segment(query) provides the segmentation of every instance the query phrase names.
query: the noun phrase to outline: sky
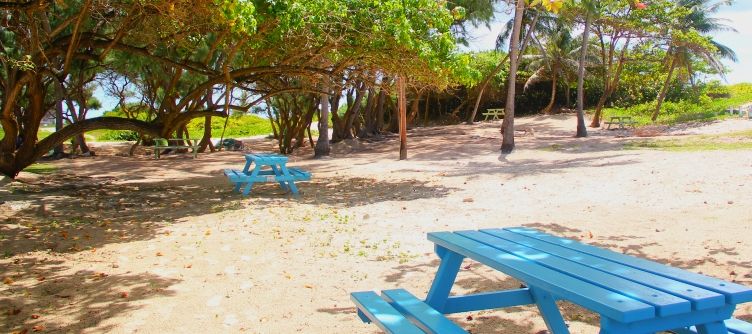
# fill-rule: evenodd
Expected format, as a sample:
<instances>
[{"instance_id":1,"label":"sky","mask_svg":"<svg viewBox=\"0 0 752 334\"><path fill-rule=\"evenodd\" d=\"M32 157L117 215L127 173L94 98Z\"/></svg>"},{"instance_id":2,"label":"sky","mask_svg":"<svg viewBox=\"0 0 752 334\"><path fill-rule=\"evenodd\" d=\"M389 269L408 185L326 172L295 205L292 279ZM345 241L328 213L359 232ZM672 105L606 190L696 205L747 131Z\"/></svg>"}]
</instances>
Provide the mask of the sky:
<instances>
[{"instance_id":1,"label":"sky","mask_svg":"<svg viewBox=\"0 0 752 334\"><path fill-rule=\"evenodd\" d=\"M731 7L727 6L713 16L727 20L726 24L735 28L738 32L719 32L713 37L719 42L730 47L736 52L739 62L724 61L730 71L725 79L731 84L743 82L752 82L752 67L748 66L752 63L752 0L737 0ZM484 26L470 29L471 38L469 47L460 49L478 51L494 49L496 37L502 28L502 23L508 20L511 15L500 8L495 20L491 25L490 29ZM105 96L99 88L95 94L103 104L103 108L99 112L110 110L118 103L115 99Z\"/></svg>"},{"instance_id":2,"label":"sky","mask_svg":"<svg viewBox=\"0 0 752 334\"><path fill-rule=\"evenodd\" d=\"M738 32L718 32L713 36L716 41L728 46L736 52L739 62L724 61L730 72L727 76L728 83L752 82L752 67L748 66L752 63L752 0L736 0L732 6L725 6L717 13L712 16L727 20L726 24L735 28ZM471 29L471 40L469 48L462 48L466 50L479 51L494 49L496 37L502 28L502 22L506 21L512 16L508 13L499 12L490 29L483 26Z\"/></svg>"}]
</instances>

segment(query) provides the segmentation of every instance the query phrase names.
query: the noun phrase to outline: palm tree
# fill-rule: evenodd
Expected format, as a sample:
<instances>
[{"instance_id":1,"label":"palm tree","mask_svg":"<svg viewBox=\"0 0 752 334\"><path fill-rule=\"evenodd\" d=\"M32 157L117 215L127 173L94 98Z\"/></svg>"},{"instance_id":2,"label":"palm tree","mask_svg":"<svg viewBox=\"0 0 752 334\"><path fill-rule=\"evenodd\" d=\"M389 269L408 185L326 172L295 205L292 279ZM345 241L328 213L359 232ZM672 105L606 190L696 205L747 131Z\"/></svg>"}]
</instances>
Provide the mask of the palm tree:
<instances>
[{"instance_id":1,"label":"palm tree","mask_svg":"<svg viewBox=\"0 0 752 334\"><path fill-rule=\"evenodd\" d=\"M507 84L507 94L505 114L501 129L502 135L502 143L501 150L502 154L508 154L513 152L515 146L514 139L514 121L515 91L518 62L520 34L523 19L523 15L525 11L525 0L517 0L515 8L515 15L510 44L510 69Z\"/></svg>"},{"instance_id":2,"label":"palm tree","mask_svg":"<svg viewBox=\"0 0 752 334\"><path fill-rule=\"evenodd\" d=\"M534 72L525 84L525 90L531 85L549 78L552 82L551 98L549 104L540 111L545 114L549 113L555 104L557 87L557 83L560 78L567 82L573 77L578 64L577 56L580 50L572 36L570 30L559 22L548 34L543 43L534 38L537 45L537 54L524 55L523 58L529 61L527 68Z\"/></svg>"},{"instance_id":3,"label":"palm tree","mask_svg":"<svg viewBox=\"0 0 752 334\"><path fill-rule=\"evenodd\" d=\"M672 38L669 42L669 48L665 59L668 64L668 74L663 86L657 98L657 106L651 117L652 121L656 121L670 85L674 71L678 68L686 69L687 76L694 85L694 71L692 65L694 59L702 59L722 76L724 67L720 60L724 58L736 62L737 58L735 52L727 46L721 44L711 38L713 32L724 31L735 31L735 29L723 23L722 19L710 17L724 5L728 5L732 2L728 0L717 2L710 0L679 0L677 5L689 9L690 13L672 29L684 32L696 32L709 39L710 48L707 44L684 39L680 40Z\"/></svg>"}]
</instances>

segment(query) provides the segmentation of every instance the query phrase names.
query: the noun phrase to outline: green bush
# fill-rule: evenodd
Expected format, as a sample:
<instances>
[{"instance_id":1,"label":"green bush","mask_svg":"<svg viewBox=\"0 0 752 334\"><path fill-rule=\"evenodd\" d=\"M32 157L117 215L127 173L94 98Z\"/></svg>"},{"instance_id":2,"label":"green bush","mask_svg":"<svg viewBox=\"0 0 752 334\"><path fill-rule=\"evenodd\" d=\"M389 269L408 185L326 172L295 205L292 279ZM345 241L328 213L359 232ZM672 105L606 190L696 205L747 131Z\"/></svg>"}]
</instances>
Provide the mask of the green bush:
<instances>
[{"instance_id":1,"label":"green bush","mask_svg":"<svg viewBox=\"0 0 752 334\"><path fill-rule=\"evenodd\" d=\"M138 141L139 137L138 133L133 131L115 130L104 130L97 133L95 138L100 141Z\"/></svg>"},{"instance_id":2,"label":"green bush","mask_svg":"<svg viewBox=\"0 0 752 334\"><path fill-rule=\"evenodd\" d=\"M273 132L269 120L255 115L236 114L229 117L224 135L225 138L236 138L270 134ZM191 138L202 138L204 130L204 118L193 119L188 125L188 128ZM219 138L222 134L225 123L225 118L216 117L212 117L211 125L213 138Z\"/></svg>"}]
</instances>

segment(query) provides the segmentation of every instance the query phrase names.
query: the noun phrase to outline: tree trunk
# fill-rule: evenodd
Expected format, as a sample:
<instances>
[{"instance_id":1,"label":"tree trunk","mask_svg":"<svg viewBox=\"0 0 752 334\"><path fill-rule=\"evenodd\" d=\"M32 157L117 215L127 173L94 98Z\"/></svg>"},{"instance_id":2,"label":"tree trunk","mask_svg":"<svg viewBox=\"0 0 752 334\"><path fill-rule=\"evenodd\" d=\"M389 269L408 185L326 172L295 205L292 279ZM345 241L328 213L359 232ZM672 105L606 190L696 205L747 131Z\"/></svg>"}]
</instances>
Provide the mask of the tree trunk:
<instances>
[{"instance_id":1,"label":"tree trunk","mask_svg":"<svg viewBox=\"0 0 752 334\"><path fill-rule=\"evenodd\" d=\"M208 147L212 153L215 151L211 141L212 131L211 122L212 116L206 116L204 124L204 132L201 140L199 144L199 152L204 153Z\"/></svg>"},{"instance_id":2,"label":"tree trunk","mask_svg":"<svg viewBox=\"0 0 752 334\"><path fill-rule=\"evenodd\" d=\"M552 87L551 98L549 103L542 111L543 114L549 114L555 103L557 86L557 75L556 70L554 70L552 76Z\"/></svg>"},{"instance_id":3,"label":"tree trunk","mask_svg":"<svg viewBox=\"0 0 752 334\"><path fill-rule=\"evenodd\" d=\"M591 18L590 12L586 12L585 25L583 33L581 55L579 63L578 75L577 108L577 130L576 137L580 138L588 136L584 115L584 92L585 65L587 58Z\"/></svg>"},{"instance_id":4,"label":"tree trunk","mask_svg":"<svg viewBox=\"0 0 752 334\"><path fill-rule=\"evenodd\" d=\"M331 151L329 135L329 128L328 124L330 107L329 104L329 99L328 95L322 94L319 101L320 105L320 115L319 119L318 124L319 135L314 149L314 158L321 158L325 156L329 156Z\"/></svg>"},{"instance_id":5,"label":"tree trunk","mask_svg":"<svg viewBox=\"0 0 752 334\"><path fill-rule=\"evenodd\" d=\"M618 87L626 58L626 52L628 48L632 37L628 37L621 51L619 61L616 72L615 72L611 81L606 81L607 85L603 95L599 98L593 118L589 127L597 128L601 126L600 121L602 117L602 110L608 100Z\"/></svg>"},{"instance_id":6,"label":"tree trunk","mask_svg":"<svg viewBox=\"0 0 752 334\"><path fill-rule=\"evenodd\" d=\"M55 104L55 127L56 131L60 131L64 127L63 104L63 100L58 100ZM55 158L61 158L64 154L64 145L61 141L61 143L55 146L53 150L53 155L54 153ZM56 85L56 90L60 90L59 85Z\"/></svg>"},{"instance_id":7,"label":"tree trunk","mask_svg":"<svg viewBox=\"0 0 752 334\"><path fill-rule=\"evenodd\" d=\"M667 94L676 65L676 56L670 55L672 58L667 77L661 90L657 98L657 104L656 108L651 117L652 122L656 122L662 105L664 101Z\"/></svg>"},{"instance_id":8,"label":"tree trunk","mask_svg":"<svg viewBox=\"0 0 752 334\"><path fill-rule=\"evenodd\" d=\"M510 68L507 85L507 96L505 112L505 116L501 126L502 140L501 152L505 155L513 152L515 146L514 139L514 122L516 87L516 80L518 64L520 31L522 23L523 16L525 9L525 0L518 0L516 5L515 14L514 25L510 43Z\"/></svg>"},{"instance_id":9,"label":"tree trunk","mask_svg":"<svg viewBox=\"0 0 752 334\"><path fill-rule=\"evenodd\" d=\"M503 67L503 65L510 56L508 53L499 63L495 69L483 80L480 90L473 109L469 118L468 119L467 124L471 124L473 123L479 107L483 95L489 83L494 76L500 72ZM539 13L537 13L530 24L530 28L527 33L524 40L520 52L524 51L532 36L532 34L539 18ZM520 18L520 31L522 23ZM519 43L519 34L518 32L517 37ZM517 22L515 16L515 25ZM517 66L520 64L518 62Z\"/></svg>"}]
</instances>

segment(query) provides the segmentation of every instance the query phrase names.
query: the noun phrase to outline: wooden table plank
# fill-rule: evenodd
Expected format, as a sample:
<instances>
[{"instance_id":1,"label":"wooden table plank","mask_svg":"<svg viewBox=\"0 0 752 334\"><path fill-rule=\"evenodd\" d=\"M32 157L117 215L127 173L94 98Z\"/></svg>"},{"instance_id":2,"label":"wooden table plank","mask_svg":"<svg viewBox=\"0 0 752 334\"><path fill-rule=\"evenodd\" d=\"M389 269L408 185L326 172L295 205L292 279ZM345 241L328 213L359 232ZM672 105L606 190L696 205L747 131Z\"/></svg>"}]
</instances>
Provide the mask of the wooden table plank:
<instances>
[{"instance_id":1,"label":"wooden table plank","mask_svg":"<svg viewBox=\"0 0 752 334\"><path fill-rule=\"evenodd\" d=\"M654 318L657 310L651 305L639 301L632 298L575 278L510 253L502 251L471 239L449 232L428 233L428 239L440 246L494 268L529 284L540 288L618 321L629 322Z\"/></svg>"},{"instance_id":2,"label":"wooden table plank","mask_svg":"<svg viewBox=\"0 0 752 334\"><path fill-rule=\"evenodd\" d=\"M571 261L553 255L545 252L528 247L479 231L461 231L456 233L501 250L524 258L565 274L612 291L616 293L623 294L655 307L659 316L667 316L691 312L691 303L687 300L629 280Z\"/></svg>"},{"instance_id":3,"label":"wooden table plank","mask_svg":"<svg viewBox=\"0 0 752 334\"><path fill-rule=\"evenodd\" d=\"M719 307L725 304L725 297L721 294L655 274L584 253L536 239L524 234L515 233L507 230L498 229L483 230L483 232L563 258L609 273L623 277L627 279L682 298L691 301L694 309L699 310Z\"/></svg>"},{"instance_id":4,"label":"wooden table plank","mask_svg":"<svg viewBox=\"0 0 752 334\"><path fill-rule=\"evenodd\" d=\"M662 276L678 281L708 290L723 294L726 298L727 303L734 304L738 304L752 301L752 288L680 269L672 267L655 262L619 253L578 242L570 239L562 238L531 229L523 228L510 228L506 230L532 237L553 244L561 246L587 254Z\"/></svg>"}]
</instances>

